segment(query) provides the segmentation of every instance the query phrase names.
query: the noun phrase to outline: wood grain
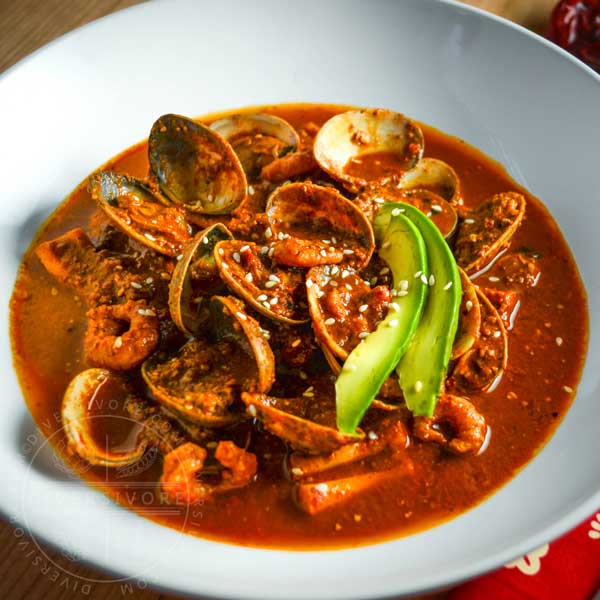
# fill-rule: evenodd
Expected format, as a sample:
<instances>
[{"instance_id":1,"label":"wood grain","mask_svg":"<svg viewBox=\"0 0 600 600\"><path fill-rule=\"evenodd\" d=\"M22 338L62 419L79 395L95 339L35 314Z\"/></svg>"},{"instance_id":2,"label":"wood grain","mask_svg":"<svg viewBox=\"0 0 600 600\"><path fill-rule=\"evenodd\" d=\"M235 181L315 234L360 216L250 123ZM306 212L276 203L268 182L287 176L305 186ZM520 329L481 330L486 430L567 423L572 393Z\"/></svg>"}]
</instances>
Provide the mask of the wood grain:
<instances>
[{"instance_id":1,"label":"wood grain","mask_svg":"<svg viewBox=\"0 0 600 600\"><path fill-rule=\"evenodd\" d=\"M144 600L176 600L151 590L125 584L111 583L105 575L80 564L75 564L69 558L42 546L38 547L22 530L6 521L0 521L0 597L12 600L68 600L88 598L95 600L114 600L128 598ZM140 3L139 0L0 0L0 73L21 59L62 34L93 20L120 9ZM467 3L513 20L539 33L545 32L549 15L556 0L468 0ZM442 593L429 596L420 600L442 600L447 594ZM89 579L101 581L90 583Z\"/></svg>"}]
</instances>

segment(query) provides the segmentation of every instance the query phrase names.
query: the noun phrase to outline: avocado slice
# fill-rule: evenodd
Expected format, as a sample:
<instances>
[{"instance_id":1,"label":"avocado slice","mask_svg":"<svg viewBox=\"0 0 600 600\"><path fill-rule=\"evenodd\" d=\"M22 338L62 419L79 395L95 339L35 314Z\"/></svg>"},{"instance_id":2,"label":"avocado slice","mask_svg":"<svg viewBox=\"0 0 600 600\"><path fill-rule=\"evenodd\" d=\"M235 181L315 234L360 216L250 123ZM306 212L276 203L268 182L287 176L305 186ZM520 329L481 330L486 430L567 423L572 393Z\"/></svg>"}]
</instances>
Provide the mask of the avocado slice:
<instances>
[{"instance_id":1,"label":"avocado slice","mask_svg":"<svg viewBox=\"0 0 600 600\"><path fill-rule=\"evenodd\" d=\"M427 301L416 333L396 369L407 406L415 416L432 416L438 398L441 392L458 326L459 311L462 293L459 270L452 252L437 228L429 218L413 206L402 203L386 203L381 208L375 220L375 233L384 229L387 223L391 224L394 214L398 209L417 226L425 241L429 264L430 274L427 278L429 291Z\"/></svg>"},{"instance_id":2,"label":"avocado slice","mask_svg":"<svg viewBox=\"0 0 600 600\"><path fill-rule=\"evenodd\" d=\"M395 294L386 316L372 333L354 348L346 360L335 385L336 393L337 425L341 432L352 434L384 382L398 363L414 335L421 317L429 288L414 278L414 273L418 271L428 274L426 247L425 242L417 227L399 211L391 210L385 228L375 229L379 256L384 259L391 269Z\"/></svg>"}]
</instances>

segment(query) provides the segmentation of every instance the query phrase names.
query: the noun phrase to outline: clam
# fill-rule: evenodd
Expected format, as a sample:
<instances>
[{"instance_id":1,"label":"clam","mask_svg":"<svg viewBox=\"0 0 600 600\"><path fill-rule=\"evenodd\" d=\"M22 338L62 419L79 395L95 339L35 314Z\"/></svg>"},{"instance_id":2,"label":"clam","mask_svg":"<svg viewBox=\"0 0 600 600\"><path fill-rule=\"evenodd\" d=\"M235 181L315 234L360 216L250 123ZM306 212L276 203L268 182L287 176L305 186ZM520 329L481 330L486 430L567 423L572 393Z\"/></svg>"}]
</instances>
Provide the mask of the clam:
<instances>
[{"instance_id":1,"label":"clam","mask_svg":"<svg viewBox=\"0 0 600 600\"><path fill-rule=\"evenodd\" d=\"M459 206L463 203L460 191L460 182L458 176L452 167L443 161L432 158L423 158L411 169L402 175L398 183L398 187L404 190L427 190L434 193L449 203L454 206Z\"/></svg>"},{"instance_id":2,"label":"clam","mask_svg":"<svg viewBox=\"0 0 600 600\"><path fill-rule=\"evenodd\" d=\"M463 270L459 269L461 279L462 293L462 299L459 311L459 319L458 328L453 347L451 357L453 360L458 358L464 354L472 347L479 337L481 325L481 310L475 286Z\"/></svg>"},{"instance_id":3,"label":"clam","mask_svg":"<svg viewBox=\"0 0 600 600\"><path fill-rule=\"evenodd\" d=\"M247 175L252 178L260 175L262 168L274 160L298 149L300 142L298 134L288 122L278 117L266 114L256 113L249 113L245 114L237 114L220 119L211 124L210 128L222 136L232 147L236 153Z\"/></svg>"},{"instance_id":4,"label":"clam","mask_svg":"<svg viewBox=\"0 0 600 600\"><path fill-rule=\"evenodd\" d=\"M282 398L270 397L263 393L242 393L242 400L246 406L248 414L258 419L267 430L290 444L294 449L313 454L318 454L333 451L347 443L353 442L365 435L360 429L358 436L341 433L337 430L335 418L336 413L334 394L328 395L323 395L307 392L303 396L296 398Z\"/></svg>"},{"instance_id":5,"label":"clam","mask_svg":"<svg viewBox=\"0 0 600 600\"><path fill-rule=\"evenodd\" d=\"M275 237L274 248L274 257L277 262L290 266L303 267L344 262L356 266L364 266L369 262L375 247L373 229L366 217L352 202L345 198L334 188L316 185L311 183L291 183L277 188L271 195L265 208L271 229Z\"/></svg>"},{"instance_id":6,"label":"clam","mask_svg":"<svg viewBox=\"0 0 600 600\"><path fill-rule=\"evenodd\" d=\"M148 149L150 168L164 194L174 203L181 206L194 213L213 214L228 214L246 199L247 183L243 168L232 147L217 133L210 128L178 115L169 114L161 117L154 123L149 136Z\"/></svg>"},{"instance_id":7,"label":"clam","mask_svg":"<svg viewBox=\"0 0 600 600\"><path fill-rule=\"evenodd\" d=\"M222 241L216 245L214 255L221 278L232 291L243 299L254 309L273 320L296 325L309 321L303 282L303 276L300 271L273 268L268 253L269 247L239 240Z\"/></svg>"},{"instance_id":8,"label":"clam","mask_svg":"<svg viewBox=\"0 0 600 600\"><path fill-rule=\"evenodd\" d=\"M399 113L383 109L366 109L348 111L337 115L328 120L321 128L315 140L314 155L321 168L336 179L345 183L353 190L359 189L369 183L381 183L392 178L397 178L417 164L423 155L424 139L421 129L416 123Z\"/></svg>"},{"instance_id":9,"label":"clam","mask_svg":"<svg viewBox=\"0 0 600 600\"><path fill-rule=\"evenodd\" d=\"M222 427L239 420L240 415L230 411L230 407L238 398L240 390L252 392L267 392L274 381L274 356L257 322L243 311L243 302L233 297L213 296L210 303L212 334L212 340L196 338L186 343L175 355L164 357L158 353L142 364L142 374L153 395L160 403L189 421L208 427Z\"/></svg>"},{"instance_id":10,"label":"clam","mask_svg":"<svg viewBox=\"0 0 600 600\"><path fill-rule=\"evenodd\" d=\"M309 309L312 319L315 336L320 345L335 357L344 361L352 350L363 338L376 329L378 322L386 316L389 304L392 298L388 286L379 286L372 288L351 268L344 268L335 265L314 267L307 273L306 282Z\"/></svg>"},{"instance_id":11,"label":"clam","mask_svg":"<svg viewBox=\"0 0 600 600\"><path fill-rule=\"evenodd\" d=\"M508 355L508 343L506 329L498 312L485 295L476 287L477 298L481 309L481 324L478 338L471 348L458 359L448 383L448 388L457 388L465 392L488 389L498 381L507 365Z\"/></svg>"},{"instance_id":12,"label":"clam","mask_svg":"<svg viewBox=\"0 0 600 600\"><path fill-rule=\"evenodd\" d=\"M208 298L214 294L222 290L223 286L214 258L213 250L219 241L234 239L232 235L224 225L219 223L202 230L185 246L181 258L175 266L169 286L169 308L172 319L179 329L185 333L193 335L197 334L202 326L209 319Z\"/></svg>"},{"instance_id":13,"label":"clam","mask_svg":"<svg viewBox=\"0 0 600 600\"><path fill-rule=\"evenodd\" d=\"M118 452L111 450L106 443L101 444L94 440L92 433L93 429L92 424L93 419L99 417L92 414L92 405L98 400L98 396L109 388L115 388L126 396L127 391L122 389L122 381L105 369L92 368L79 373L70 383L64 395L61 408L62 421L69 445L79 456L94 466L121 467L134 463L141 459L147 447L147 441L140 435L132 449Z\"/></svg>"},{"instance_id":14,"label":"clam","mask_svg":"<svg viewBox=\"0 0 600 600\"><path fill-rule=\"evenodd\" d=\"M88 190L98 205L119 228L142 244L168 256L178 256L192 235L183 211L176 207L167 205L148 184L136 178L110 171L102 171L91 176L88 181Z\"/></svg>"},{"instance_id":15,"label":"clam","mask_svg":"<svg viewBox=\"0 0 600 600\"><path fill-rule=\"evenodd\" d=\"M476 208L466 214L466 218L462 219L459 225L454 251L457 262L465 271L469 275L476 273L489 263L505 248L509 245L512 238L522 221L525 213L526 203L525 198L522 194L514 192L503 192L495 195Z\"/></svg>"}]
</instances>

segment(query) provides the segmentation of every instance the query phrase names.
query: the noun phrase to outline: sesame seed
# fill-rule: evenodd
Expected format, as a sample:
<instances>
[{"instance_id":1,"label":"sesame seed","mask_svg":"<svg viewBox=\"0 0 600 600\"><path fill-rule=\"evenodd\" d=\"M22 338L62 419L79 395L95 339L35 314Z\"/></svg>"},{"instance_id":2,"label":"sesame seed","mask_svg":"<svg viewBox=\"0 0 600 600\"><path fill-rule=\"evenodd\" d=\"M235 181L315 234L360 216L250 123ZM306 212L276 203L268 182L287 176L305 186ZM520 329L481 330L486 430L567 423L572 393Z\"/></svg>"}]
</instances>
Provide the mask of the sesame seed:
<instances>
[{"instance_id":1,"label":"sesame seed","mask_svg":"<svg viewBox=\"0 0 600 600\"><path fill-rule=\"evenodd\" d=\"M452 287L453 283L454 282L450 281L446 283L443 289L445 290L449 290Z\"/></svg>"},{"instance_id":2,"label":"sesame seed","mask_svg":"<svg viewBox=\"0 0 600 600\"><path fill-rule=\"evenodd\" d=\"M386 249L390 247L391 245L391 244L388 240L381 245L382 250L383 249Z\"/></svg>"},{"instance_id":3,"label":"sesame seed","mask_svg":"<svg viewBox=\"0 0 600 600\"><path fill-rule=\"evenodd\" d=\"M278 302L278 298L276 297L274 297L270 299L269 303L273 306L277 304Z\"/></svg>"},{"instance_id":4,"label":"sesame seed","mask_svg":"<svg viewBox=\"0 0 600 600\"><path fill-rule=\"evenodd\" d=\"M404 209L399 208L395 208L391 211L391 215L394 216L399 216L403 211L404 213Z\"/></svg>"},{"instance_id":5,"label":"sesame seed","mask_svg":"<svg viewBox=\"0 0 600 600\"><path fill-rule=\"evenodd\" d=\"M208 244L209 242L209 240L207 236L205 236L207 235L203 236L202 241L203 244Z\"/></svg>"},{"instance_id":6,"label":"sesame seed","mask_svg":"<svg viewBox=\"0 0 600 600\"><path fill-rule=\"evenodd\" d=\"M117 349L121 347L123 343L122 338L123 337L120 336L116 337L114 342L113 345L114 348Z\"/></svg>"},{"instance_id":7,"label":"sesame seed","mask_svg":"<svg viewBox=\"0 0 600 600\"><path fill-rule=\"evenodd\" d=\"M265 287L268 289L275 287L277 284L278 283L272 280L270 280L265 283Z\"/></svg>"},{"instance_id":8,"label":"sesame seed","mask_svg":"<svg viewBox=\"0 0 600 600\"><path fill-rule=\"evenodd\" d=\"M257 415L257 410L255 406L256 405L250 404L247 409L247 411L251 416L256 417Z\"/></svg>"},{"instance_id":9,"label":"sesame seed","mask_svg":"<svg viewBox=\"0 0 600 600\"><path fill-rule=\"evenodd\" d=\"M385 267L380 270L379 274L382 275L388 274L390 271L391 270L387 267Z\"/></svg>"},{"instance_id":10,"label":"sesame seed","mask_svg":"<svg viewBox=\"0 0 600 600\"><path fill-rule=\"evenodd\" d=\"M319 253L321 256L326 257L327 253L326 253L325 249L321 249Z\"/></svg>"},{"instance_id":11,"label":"sesame seed","mask_svg":"<svg viewBox=\"0 0 600 600\"><path fill-rule=\"evenodd\" d=\"M138 309L138 314L140 314L142 316L156 316L156 314L154 310L150 309Z\"/></svg>"},{"instance_id":12,"label":"sesame seed","mask_svg":"<svg viewBox=\"0 0 600 600\"><path fill-rule=\"evenodd\" d=\"M302 476L303 474L303 472L301 468L297 467L293 467L290 472L294 475L298 476Z\"/></svg>"},{"instance_id":13,"label":"sesame seed","mask_svg":"<svg viewBox=\"0 0 600 600\"><path fill-rule=\"evenodd\" d=\"M323 239L322 242L327 245L330 245L331 244L331 240L327 239Z\"/></svg>"},{"instance_id":14,"label":"sesame seed","mask_svg":"<svg viewBox=\"0 0 600 600\"><path fill-rule=\"evenodd\" d=\"M237 311L236 314L240 319L245 320L247 319L247 316L243 313L241 311Z\"/></svg>"},{"instance_id":15,"label":"sesame seed","mask_svg":"<svg viewBox=\"0 0 600 600\"><path fill-rule=\"evenodd\" d=\"M500 280L499 277L493 276L491 276L487 279L491 282L498 282Z\"/></svg>"},{"instance_id":16,"label":"sesame seed","mask_svg":"<svg viewBox=\"0 0 600 600\"><path fill-rule=\"evenodd\" d=\"M407 296L408 294L408 290L398 290L397 292L397 296L402 297Z\"/></svg>"},{"instance_id":17,"label":"sesame seed","mask_svg":"<svg viewBox=\"0 0 600 600\"><path fill-rule=\"evenodd\" d=\"M376 277L372 277L374 278L371 278L370 282L369 282L371 286L375 286L377 284L378 278Z\"/></svg>"},{"instance_id":18,"label":"sesame seed","mask_svg":"<svg viewBox=\"0 0 600 600\"><path fill-rule=\"evenodd\" d=\"M421 282L425 285L429 285L429 281L427 277L423 272L420 277Z\"/></svg>"},{"instance_id":19,"label":"sesame seed","mask_svg":"<svg viewBox=\"0 0 600 600\"><path fill-rule=\"evenodd\" d=\"M338 273L339 272L339 268L335 265L331 268L331 274L334 275Z\"/></svg>"},{"instance_id":20,"label":"sesame seed","mask_svg":"<svg viewBox=\"0 0 600 600\"><path fill-rule=\"evenodd\" d=\"M245 278L246 281L250 283L254 282L253 281L253 277L252 273L246 273Z\"/></svg>"},{"instance_id":21,"label":"sesame seed","mask_svg":"<svg viewBox=\"0 0 600 600\"><path fill-rule=\"evenodd\" d=\"M274 253L275 249L274 247L273 247L271 247L268 252L268 255L271 259Z\"/></svg>"},{"instance_id":22,"label":"sesame seed","mask_svg":"<svg viewBox=\"0 0 600 600\"><path fill-rule=\"evenodd\" d=\"M261 295L257 296L256 300L260 302L263 302L268 299L267 295L265 294L259 294Z\"/></svg>"},{"instance_id":23,"label":"sesame seed","mask_svg":"<svg viewBox=\"0 0 600 600\"><path fill-rule=\"evenodd\" d=\"M465 220L464 218L464 223L467 224L471 224L475 223L475 220L471 218L466 218Z\"/></svg>"},{"instance_id":24,"label":"sesame seed","mask_svg":"<svg viewBox=\"0 0 600 600\"><path fill-rule=\"evenodd\" d=\"M369 332L361 332L361 334L360 332L358 336L360 340L365 339L371 334Z\"/></svg>"},{"instance_id":25,"label":"sesame seed","mask_svg":"<svg viewBox=\"0 0 600 600\"><path fill-rule=\"evenodd\" d=\"M223 248L219 248L218 250L218 254L221 256L225 255L224 254L224 250Z\"/></svg>"},{"instance_id":26,"label":"sesame seed","mask_svg":"<svg viewBox=\"0 0 600 600\"><path fill-rule=\"evenodd\" d=\"M373 201L379 204L383 204L385 203L385 199L380 197L373 197Z\"/></svg>"},{"instance_id":27,"label":"sesame seed","mask_svg":"<svg viewBox=\"0 0 600 600\"><path fill-rule=\"evenodd\" d=\"M242 253L247 251L251 248L250 247L249 245L245 245L240 248L240 253Z\"/></svg>"},{"instance_id":28,"label":"sesame seed","mask_svg":"<svg viewBox=\"0 0 600 600\"><path fill-rule=\"evenodd\" d=\"M311 288L313 285L313 281L311 279L307 279L306 282L306 286L307 288Z\"/></svg>"},{"instance_id":29,"label":"sesame seed","mask_svg":"<svg viewBox=\"0 0 600 600\"><path fill-rule=\"evenodd\" d=\"M322 298L325 294L326 293L321 290L317 289L317 292L316 290L315 294L317 297L318 298Z\"/></svg>"},{"instance_id":30,"label":"sesame seed","mask_svg":"<svg viewBox=\"0 0 600 600\"><path fill-rule=\"evenodd\" d=\"M466 304L465 302L465 307L468 313L473 307L473 303L471 300L467 300Z\"/></svg>"},{"instance_id":31,"label":"sesame seed","mask_svg":"<svg viewBox=\"0 0 600 600\"><path fill-rule=\"evenodd\" d=\"M423 387L423 385L422 381L418 380L416 380L414 388L417 393L421 391Z\"/></svg>"},{"instance_id":32,"label":"sesame seed","mask_svg":"<svg viewBox=\"0 0 600 600\"><path fill-rule=\"evenodd\" d=\"M141 289L142 287L142 285L137 282L133 281L131 281L130 284L134 289Z\"/></svg>"},{"instance_id":33,"label":"sesame seed","mask_svg":"<svg viewBox=\"0 0 600 600\"><path fill-rule=\"evenodd\" d=\"M389 327L395 327L397 326L399 322L398 319L393 319L389 321L388 324Z\"/></svg>"},{"instance_id":34,"label":"sesame seed","mask_svg":"<svg viewBox=\"0 0 600 600\"><path fill-rule=\"evenodd\" d=\"M274 282L279 283L281 282L280 278L276 275L274 274L270 274L268 278L269 280Z\"/></svg>"},{"instance_id":35,"label":"sesame seed","mask_svg":"<svg viewBox=\"0 0 600 600\"><path fill-rule=\"evenodd\" d=\"M494 339L495 338L497 338L501 337L501 332L500 330L496 330L493 334Z\"/></svg>"},{"instance_id":36,"label":"sesame seed","mask_svg":"<svg viewBox=\"0 0 600 600\"><path fill-rule=\"evenodd\" d=\"M350 284L346 283L345 286L345 287L348 291L352 291L353 288L352 287Z\"/></svg>"},{"instance_id":37,"label":"sesame seed","mask_svg":"<svg viewBox=\"0 0 600 600\"><path fill-rule=\"evenodd\" d=\"M241 261L241 257L239 253L238 252L234 252L232 255L233 258L235 262L239 264Z\"/></svg>"},{"instance_id":38,"label":"sesame seed","mask_svg":"<svg viewBox=\"0 0 600 600\"><path fill-rule=\"evenodd\" d=\"M407 290L409 285L409 284L408 280L400 280L398 284L400 290Z\"/></svg>"},{"instance_id":39,"label":"sesame seed","mask_svg":"<svg viewBox=\"0 0 600 600\"><path fill-rule=\"evenodd\" d=\"M435 278L434 274L430 274L429 281L429 286L433 286L435 283Z\"/></svg>"},{"instance_id":40,"label":"sesame seed","mask_svg":"<svg viewBox=\"0 0 600 600\"><path fill-rule=\"evenodd\" d=\"M181 261L183 257L183 254L181 254L177 256L176 259L177 261Z\"/></svg>"},{"instance_id":41,"label":"sesame seed","mask_svg":"<svg viewBox=\"0 0 600 600\"><path fill-rule=\"evenodd\" d=\"M267 254L267 253L269 250L270 249L266 246L262 246L260 250L260 253L263 254Z\"/></svg>"},{"instance_id":42,"label":"sesame seed","mask_svg":"<svg viewBox=\"0 0 600 600\"><path fill-rule=\"evenodd\" d=\"M325 325L332 325L336 323L336 319L332 317L330 317L324 321Z\"/></svg>"},{"instance_id":43,"label":"sesame seed","mask_svg":"<svg viewBox=\"0 0 600 600\"><path fill-rule=\"evenodd\" d=\"M415 271L414 278L420 278L422 274L422 271L417 271L416 273Z\"/></svg>"},{"instance_id":44,"label":"sesame seed","mask_svg":"<svg viewBox=\"0 0 600 600\"><path fill-rule=\"evenodd\" d=\"M292 342L291 347L294 348L300 345L301 341L300 339L297 339Z\"/></svg>"},{"instance_id":45,"label":"sesame seed","mask_svg":"<svg viewBox=\"0 0 600 600\"><path fill-rule=\"evenodd\" d=\"M225 262L222 262L221 265L223 269L229 269L229 265Z\"/></svg>"},{"instance_id":46,"label":"sesame seed","mask_svg":"<svg viewBox=\"0 0 600 600\"><path fill-rule=\"evenodd\" d=\"M279 232L277 236L279 240L284 240L285 238L285 234L283 232Z\"/></svg>"},{"instance_id":47,"label":"sesame seed","mask_svg":"<svg viewBox=\"0 0 600 600\"><path fill-rule=\"evenodd\" d=\"M573 389L569 386L565 386L567 385L563 386L563 390L568 393L572 393L573 391Z\"/></svg>"},{"instance_id":48,"label":"sesame seed","mask_svg":"<svg viewBox=\"0 0 600 600\"><path fill-rule=\"evenodd\" d=\"M400 306L395 302L391 302L389 305L393 310L397 312L400 310Z\"/></svg>"},{"instance_id":49,"label":"sesame seed","mask_svg":"<svg viewBox=\"0 0 600 600\"><path fill-rule=\"evenodd\" d=\"M253 187L254 186L250 186L252 185L248 186L248 194L250 195L254 195L255 191Z\"/></svg>"},{"instance_id":50,"label":"sesame seed","mask_svg":"<svg viewBox=\"0 0 600 600\"><path fill-rule=\"evenodd\" d=\"M442 211L442 207L440 205L434 204L435 205L431 205L431 210L434 212L438 213Z\"/></svg>"},{"instance_id":51,"label":"sesame seed","mask_svg":"<svg viewBox=\"0 0 600 600\"><path fill-rule=\"evenodd\" d=\"M336 281L332 280L330 280L329 283L330 286L333 287L337 287L338 285L338 283Z\"/></svg>"},{"instance_id":52,"label":"sesame seed","mask_svg":"<svg viewBox=\"0 0 600 600\"><path fill-rule=\"evenodd\" d=\"M299 376L302 380L306 380L308 379L308 375L303 371L299 371Z\"/></svg>"},{"instance_id":53,"label":"sesame seed","mask_svg":"<svg viewBox=\"0 0 600 600\"><path fill-rule=\"evenodd\" d=\"M325 494L329 491L329 486L325 483L319 483L314 486L314 488L317 492Z\"/></svg>"},{"instance_id":54,"label":"sesame seed","mask_svg":"<svg viewBox=\"0 0 600 600\"><path fill-rule=\"evenodd\" d=\"M263 301L262 303L265 308L270 310L271 307L268 301Z\"/></svg>"},{"instance_id":55,"label":"sesame seed","mask_svg":"<svg viewBox=\"0 0 600 600\"><path fill-rule=\"evenodd\" d=\"M346 255L350 255L354 254L354 250L347 248L343 250L343 254Z\"/></svg>"},{"instance_id":56,"label":"sesame seed","mask_svg":"<svg viewBox=\"0 0 600 600\"><path fill-rule=\"evenodd\" d=\"M151 234L147 232L145 232L144 235L148 240L152 241L156 241L156 238Z\"/></svg>"},{"instance_id":57,"label":"sesame seed","mask_svg":"<svg viewBox=\"0 0 600 600\"><path fill-rule=\"evenodd\" d=\"M359 310L360 314L361 313L365 312L369 308L368 304L364 304L360 306L358 310Z\"/></svg>"},{"instance_id":58,"label":"sesame seed","mask_svg":"<svg viewBox=\"0 0 600 600\"><path fill-rule=\"evenodd\" d=\"M332 236L331 241L334 245L335 244L337 243L337 239L336 238Z\"/></svg>"},{"instance_id":59,"label":"sesame seed","mask_svg":"<svg viewBox=\"0 0 600 600\"><path fill-rule=\"evenodd\" d=\"M350 272L348 270L344 269L341 273L341 278L345 278L349 276L350 274Z\"/></svg>"},{"instance_id":60,"label":"sesame seed","mask_svg":"<svg viewBox=\"0 0 600 600\"><path fill-rule=\"evenodd\" d=\"M373 431L369 431L368 436L369 439L372 440L376 440L378 439L378 435Z\"/></svg>"},{"instance_id":61,"label":"sesame seed","mask_svg":"<svg viewBox=\"0 0 600 600\"><path fill-rule=\"evenodd\" d=\"M264 234L265 236L265 238L271 238L272 236L272 231L270 227L267 227Z\"/></svg>"},{"instance_id":62,"label":"sesame seed","mask_svg":"<svg viewBox=\"0 0 600 600\"><path fill-rule=\"evenodd\" d=\"M563 343L563 339L560 337L556 337L555 341L558 346L561 346Z\"/></svg>"}]
</instances>

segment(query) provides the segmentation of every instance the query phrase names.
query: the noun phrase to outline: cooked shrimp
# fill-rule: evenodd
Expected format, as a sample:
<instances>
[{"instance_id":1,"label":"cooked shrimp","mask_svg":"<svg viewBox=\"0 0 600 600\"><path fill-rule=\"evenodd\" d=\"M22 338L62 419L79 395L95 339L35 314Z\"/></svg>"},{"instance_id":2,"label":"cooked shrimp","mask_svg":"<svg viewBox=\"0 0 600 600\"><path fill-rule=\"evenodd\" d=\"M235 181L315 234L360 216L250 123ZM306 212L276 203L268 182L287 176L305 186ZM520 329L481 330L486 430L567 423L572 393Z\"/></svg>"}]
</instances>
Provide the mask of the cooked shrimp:
<instances>
[{"instance_id":1,"label":"cooked shrimp","mask_svg":"<svg viewBox=\"0 0 600 600\"><path fill-rule=\"evenodd\" d=\"M221 493L247 485L256 474L257 466L256 456L238 447L232 441L220 441L214 454L216 458L226 469L222 471L221 482L217 484L206 483L197 478L204 466L207 454L205 449L188 441L167 454L164 459L163 472L160 479L162 486L170 501L177 503L192 504L208 498L214 494Z\"/></svg>"},{"instance_id":2,"label":"cooked shrimp","mask_svg":"<svg viewBox=\"0 0 600 600\"><path fill-rule=\"evenodd\" d=\"M102 305L87 312L88 324L85 339L85 346L86 358L90 364L115 370L128 370L137 366L152 353L158 344L159 336L159 322L153 310L145 302L131 301L122 304Z\"/></svg>"},{"instance_id":3,"label":"cooked shrimp","mask_svg":"<svg viewBox=\"0 0 600 600\"><path fill-rule=\"evenodd\" d=\"M481 415L469 401L462 397L445 394L438 401L433 417L415 417L413 427L413 435L423 441L436 443L445 446L455 454L474 454L479 451L485 440L487 429L485 418ZM448 424L453 432L448 438L438 427L442 424Z\"/></svg>"}]
</instances>

